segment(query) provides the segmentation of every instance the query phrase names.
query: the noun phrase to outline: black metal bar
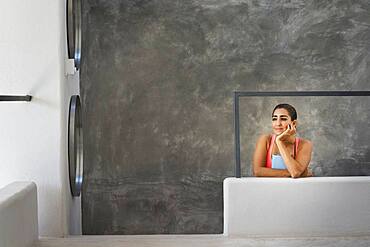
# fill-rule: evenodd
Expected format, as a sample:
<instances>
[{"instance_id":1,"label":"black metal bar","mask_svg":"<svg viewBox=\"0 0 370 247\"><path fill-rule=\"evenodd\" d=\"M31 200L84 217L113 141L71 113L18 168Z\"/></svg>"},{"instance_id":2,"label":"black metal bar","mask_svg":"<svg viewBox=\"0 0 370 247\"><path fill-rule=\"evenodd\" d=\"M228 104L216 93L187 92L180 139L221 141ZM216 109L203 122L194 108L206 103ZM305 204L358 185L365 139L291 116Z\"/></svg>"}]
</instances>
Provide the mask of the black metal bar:
<instances>
[{"instance_id":1,"label":"black metal bar","mask_svg":"<svg viewBox=\"0 0 370 247\"><path fill-rule=\"evenodd\" d=\"M32 96L28 95L24 96L20 96L6 95L0 95L0 101L28 101L28 102L32 100Z\"/></svg>"},{"instance_id":2,"label":"black metal bar","mask_svg":"<svg viewBox=\"0 0 370 247\"><path fill-rule=\"evenodd\" d=\"M234 124L235 144L235 173L237 178L240 178L241 176L240 154L240 135L239 116L239 96L237 92L234 92Z\"/></svg>"},{"instance_id":3,"label":"black metal bar","mask_svg":"<svg viewBox=\"0 0 370 247\"><path fill-rule=\"evenodd\" d=\"M234 114L235 146L235 176L240 179L241 175L240 150L240 134L239 111L239 97L269 97L274 96L278 97L285 96L291 97L294 96L370 96L370 91L280 91L276 92L270 91L265 92L247 91L234 91Z\"/></svg>"},{"instance_id":4,"label":"black metal bar","mask_svg":"<svg viewBox=\"0 0 370 247\"><path fill-rule=\"evenodd\" d=\"M241 97L250 96L268 97L275 96L370 96L370 91L279 91L275 92L269 91L265 92L241 91L235 91L236 94Z\"/></svg>"}]
</instances>

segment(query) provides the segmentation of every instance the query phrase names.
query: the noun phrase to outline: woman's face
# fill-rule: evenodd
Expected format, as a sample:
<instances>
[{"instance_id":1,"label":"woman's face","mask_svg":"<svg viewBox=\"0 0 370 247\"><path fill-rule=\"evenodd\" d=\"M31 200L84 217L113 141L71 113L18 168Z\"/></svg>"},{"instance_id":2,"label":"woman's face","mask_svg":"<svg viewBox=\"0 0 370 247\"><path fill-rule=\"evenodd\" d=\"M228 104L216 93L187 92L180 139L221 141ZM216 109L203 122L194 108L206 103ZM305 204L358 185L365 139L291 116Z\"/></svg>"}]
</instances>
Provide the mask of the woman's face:
<instances>
[{"instance_id":1,"label":"woman's face","mask_svg":"<svg viewBox=\"0 0 370 247\"><path fill-rule=\"evenodd\" d=\"M289 123L290 124L294 125L296 123L292 123L296 121L292 121L287 110L283 108L281 108L275 110L272 117L272 126L274 134L278 135L285 131L288 127Z\"/></svg>"}]
</instances>

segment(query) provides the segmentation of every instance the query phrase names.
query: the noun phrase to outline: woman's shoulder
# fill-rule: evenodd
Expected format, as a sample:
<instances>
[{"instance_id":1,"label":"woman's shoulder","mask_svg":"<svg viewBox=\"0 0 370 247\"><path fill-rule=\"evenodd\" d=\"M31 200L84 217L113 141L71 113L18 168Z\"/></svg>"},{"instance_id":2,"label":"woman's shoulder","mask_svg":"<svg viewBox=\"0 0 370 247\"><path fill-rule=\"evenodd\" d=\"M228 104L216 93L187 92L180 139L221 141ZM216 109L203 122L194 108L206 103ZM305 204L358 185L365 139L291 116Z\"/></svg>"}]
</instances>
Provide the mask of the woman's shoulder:
<instances>
[{"instance_id":1,"label":"woman's shoulder","mask_svg":"<svg viewBox=\"0 0 370 247\"><path fill-rule=\"evenodd\" d=\"M310 140L303 138L299 138L298 150L299 149L301 149L306 146L307 147L312 147L312 142Z\"/></svg>"},{"instance_id":2,"label":"woman's shoulder","mask_svg":"<svg viewBox=\"0 0 370 247\"><path fill-rule=\"evenodd\" d=\"M266 146L266 150L267 148L268 150L269 146L271 140L272 134L262 134L258 137L257 144L259 143L262 144Z\"/></svg>"},{"instance_id":3,"label":"woman's shoulder","mask_svg":"<svg viewBox=\"0 0 370 247\"><path fill-rule=\"evenodd\" d=\"M270 139L272 135L270 134L262 134L258 137L258 141L266 141L270 140Z\"/></svg>"}]
</instances>

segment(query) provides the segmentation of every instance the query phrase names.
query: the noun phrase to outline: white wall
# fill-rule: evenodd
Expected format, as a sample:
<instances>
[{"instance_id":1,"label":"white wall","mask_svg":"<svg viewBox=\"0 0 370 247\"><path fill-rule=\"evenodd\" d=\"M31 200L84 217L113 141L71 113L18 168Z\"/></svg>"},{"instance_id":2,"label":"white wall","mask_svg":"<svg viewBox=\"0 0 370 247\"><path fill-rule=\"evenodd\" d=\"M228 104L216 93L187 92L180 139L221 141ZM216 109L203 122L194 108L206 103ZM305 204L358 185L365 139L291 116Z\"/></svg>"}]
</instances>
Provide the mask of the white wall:
<instances>
[{"instance_id":1,"label":"white wall","mask_svg":"<svg viewBox=\"0 0 370 247\"><path fill-rule=\"evenodd\" d=\"M70 224L72 222L69 218L72 213L80 217L80 199L73 200L70 196L67 173L67 116L69 96L76 93L78 86L76 77L69 79L65 76L64 67L66 54L65 13L65 0L54 1L46 0L36 0L32 1L20 0L12 0L10 1L0 1L0 52L1 56L0 65L0 95L22 95L29 94L33 96L32 102L0 102L1 119L0 124L0 187L17 180L27 180L36 182L38 192L39 232L41 236L62 236L71 232L73 228Z\"/></svg>"}]
</instances>

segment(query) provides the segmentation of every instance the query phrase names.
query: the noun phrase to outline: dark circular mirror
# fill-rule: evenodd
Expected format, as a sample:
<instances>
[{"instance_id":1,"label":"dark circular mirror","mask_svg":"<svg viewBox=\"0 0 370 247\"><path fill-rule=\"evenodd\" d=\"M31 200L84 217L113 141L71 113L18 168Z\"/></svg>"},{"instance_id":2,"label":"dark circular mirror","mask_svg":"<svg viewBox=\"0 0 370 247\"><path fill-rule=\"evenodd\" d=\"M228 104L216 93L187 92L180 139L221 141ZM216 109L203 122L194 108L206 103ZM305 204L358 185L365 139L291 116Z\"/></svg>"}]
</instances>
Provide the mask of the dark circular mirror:
<instances>
[{"instance_id":1,"label":"dark circular mirror","mask_svg":"<svg viewBox=\"0 0 370 247\"><path fill-rule=\"evenodd\" d=\"M67 35L68 51L68 55L69 59L74 59L76 70L80 70L81 52L81 10L81 0L67 0Z\"/></svg>"},{"instance_id":2,"label":"dark circular mirror","mask_svg":"<svg viewBox=\"0 0 370 247\"><path fill-rule=\"evenodd\" d=\"M69 174L70 186L72 195L76 197L80 196L82 187L83 179L83 140L82 117L80 97L77 95L73 95L70 100L69 110L68 131L68 154L69 170Z\"/></svg>"}]
</instances>

